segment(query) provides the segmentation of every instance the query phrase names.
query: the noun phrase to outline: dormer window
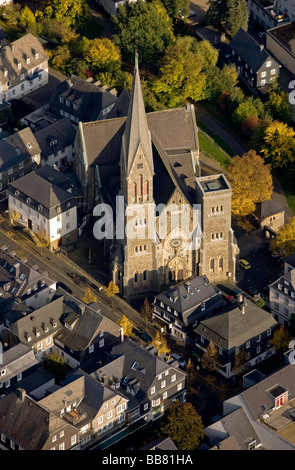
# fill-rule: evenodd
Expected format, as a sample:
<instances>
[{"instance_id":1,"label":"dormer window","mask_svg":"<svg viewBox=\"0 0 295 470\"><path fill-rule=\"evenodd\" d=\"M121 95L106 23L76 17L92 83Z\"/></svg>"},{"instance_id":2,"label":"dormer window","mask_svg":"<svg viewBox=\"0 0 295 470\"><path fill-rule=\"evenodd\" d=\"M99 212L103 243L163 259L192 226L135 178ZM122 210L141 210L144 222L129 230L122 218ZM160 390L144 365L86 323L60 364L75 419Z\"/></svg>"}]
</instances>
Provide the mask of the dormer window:
<instances>
[{"instance_id":1,"label":"dormer window","mask_svg":"<svg viewBox=\"0 0 295 470\"><path fill-rule=\"evenodd\" d=\"M28 148L31 149L32 149L32 146L30 142L28 142L27 145Z\"/></svg>"},{"instance_id":2,"label":"dormer window","mask_svg":"<svg viewBox=\"0 0 295 470\"><path fill-rule=\"evenodd\" d=\"M57 144L57 139L52 139L50 142L50 147L51 147Z\"/></svg>"},{"instance_id":3,"label":"dormer window","mask_svg":"<svg viewBox=\"0 0 295 470\"><path fill-rule=\"evenodd\" d=\"M26 203L29 204L31 203L31 198L29 197L26 198Z\"/></svg>"},{"instance_id":4,"label":"dormer window","mask_svg":"<svg viewBox=\"0 0 295 470\"><path fill-rule=\"evenodd\" d=\"M35 60L39 59L39 54L37 51L35 54Z\"/></svg>"},{"instance_id":5,"label":"dormer window","mask_svg":"<svg viewBox=\"0 0 295 470\"><path fill-rule=\"evenodd\" d=\"M6 369L2 369L1 372L1 376L4 376L6 373Z\"/></svg>"},{"instance_id":6,"label":"dormer window","mask_svg":"<svg viewBox=\"0 0 295 470\"><path fill-rule=\"evenodd\" d=\"M43 210L43 207L40 203L38 206L38 210L41 211Z\"/></svg>"},{"instance_id":7,"label":"dormer window","mask_svg":"<svg viewBox=\"0 0 295 470\"><path fill-rule=\"evenodd\" d=\"M26 64L30 64L30 59L28 56L26 59Z\"/></svg>"},{"instance_id":8,"label":"dormer window","mask_svg":"<svg viewBox=\"0 0 295 470\"><path fill-rule=\"evenodd\" d=\"M4 69L4 76L7 77L8 76L8 72L7 69Z\"/></svg>"},{"instance_id":9,"label":"dormer window","mask_svg":"<svg viewBox=\"0 0 295 470\"><path fill-rule=\"evenodd\" d=\"M18 63L17 66L18 64L18 69L21 69L21 63L19 61Z\"/></svg>"},{"instance_id":10,"label":"dormer window","mask_svg":"<svg viewBox=\"0 0 295 470\"><path fill-rule=\"evenodd\" d=\"M61 96L60 95L59 100L62 104L64 101L63 97Z\"/></svg>"}]
</instances>

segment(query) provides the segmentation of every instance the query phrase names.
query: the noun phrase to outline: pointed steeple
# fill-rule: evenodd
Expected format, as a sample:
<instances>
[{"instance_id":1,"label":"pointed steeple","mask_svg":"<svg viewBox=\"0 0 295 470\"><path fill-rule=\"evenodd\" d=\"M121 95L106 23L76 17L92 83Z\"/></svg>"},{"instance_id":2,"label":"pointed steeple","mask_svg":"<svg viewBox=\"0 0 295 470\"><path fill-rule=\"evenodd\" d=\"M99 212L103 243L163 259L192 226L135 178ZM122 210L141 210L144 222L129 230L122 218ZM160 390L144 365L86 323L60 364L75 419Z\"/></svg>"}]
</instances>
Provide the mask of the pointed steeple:
<instances>
[{"instance_id":1,"label":"pointed steeple","mask_svg":"<svg viewBox=\"0 0 295 470\"><path fill-rule=\"evenodd\" d=\"M148 127L144 103L141 86L138 65L138 55L136 51L135 60L134 74L131 94L127 116L124 133L122 139L122 158L125 169L125 175L128 177L139 147L140 146L152 174L154 173L153 164L152 150L151 135Z\"/></svg>"}]
</instances>

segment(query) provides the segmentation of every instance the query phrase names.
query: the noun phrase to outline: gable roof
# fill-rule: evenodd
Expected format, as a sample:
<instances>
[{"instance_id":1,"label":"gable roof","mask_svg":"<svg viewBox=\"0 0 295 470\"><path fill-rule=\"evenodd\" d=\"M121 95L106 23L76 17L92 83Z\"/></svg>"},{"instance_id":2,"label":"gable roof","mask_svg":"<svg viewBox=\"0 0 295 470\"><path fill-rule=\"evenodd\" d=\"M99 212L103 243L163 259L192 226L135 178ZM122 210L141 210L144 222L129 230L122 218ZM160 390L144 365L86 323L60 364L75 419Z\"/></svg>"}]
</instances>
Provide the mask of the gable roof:
<instances>
[{"instance_id":1,"label":"gable roof","mask_svg":"<svg viewBox=\"0 0 295 470\"><path fill-rule=\"evenodd\" d=\"M237 53L254 71L258 71L265 62L265 61L270 59L274 61L273 57L263 48L262 50L260 46L254 39L251 35L241 28L239 30L230 42L229 47Z\"/></svg>"},{"instance_id":2,"label":"gable roof","mask_svg":"<svg viewBox=\"0 0 295 470\"><path fill-rule=\"evenodd\" d=\"M37 141L35 136L30 128L27 127L3 139L8 143L12 145L17 151L18 155L20 152L24 158L28 158L32 157L41 153L41 149Z\"/></svg>"},{"instance_id":3,"label":"gable roof","mask_svg":"<svg viewBox=\"0 0 295 470\"><path fill-rule=\"evenodd\" d=\"M39 145L41 152L41 160L45 160L51 155L73 144L75 138L76 132L69 118L63 118L53 123L49 124L46 128L38 130L34 135L35 138Z\"/></svg>"}]
</instances>

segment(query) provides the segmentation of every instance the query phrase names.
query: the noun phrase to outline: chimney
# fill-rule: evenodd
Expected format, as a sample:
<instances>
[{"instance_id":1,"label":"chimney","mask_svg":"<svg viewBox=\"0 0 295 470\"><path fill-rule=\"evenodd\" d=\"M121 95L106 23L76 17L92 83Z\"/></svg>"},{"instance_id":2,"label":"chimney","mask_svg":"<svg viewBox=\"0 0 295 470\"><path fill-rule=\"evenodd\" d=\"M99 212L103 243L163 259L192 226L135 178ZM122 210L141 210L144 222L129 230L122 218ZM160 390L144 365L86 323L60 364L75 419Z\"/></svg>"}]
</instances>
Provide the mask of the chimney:
<instances>
[{"instance_id":1,"label":"chimney","mask_svg":"<svg viewBox=\"0 0 295 470\"><path fill-rule=\"evenodd\" d=\"M243 302L243 296L240 292L237 296L237 301L239 302Z\"/></svg>"},{"instance_id":2,"label":"chimney","mask_svg":"<svg viewBox=\"0 0 295 470\"><path fill-rule=\"evenodd\" d=\"M86 306L84 305L79 305L79 312L82 317L85 312Z\"/></svg>"},{"instance_id":3,"label":"chimney","mask_svg":"<svg viewBox=\"0 0 295 470\"><path fill-rule=\"evenodd\" d=\"M240 308L241 308L241 313L244 314L245 314L245 304L243 303Z\"/></svg>"},{"instance_id":4,"label":"chimney","mask_svg":"<svg viewBox=\"0 0 295 470\"><path fill-rule=\"evenodd\" d=\"M260 44L260 51L263 51L264 47L264 45L262 44Z\"/></svg>"},{"instance_id":5,"label":"chimney","mask_svg":"<svg viewBox=\"0 0 295 470\"><path fill-rule=\"evenodd\" d=\"M22 403L23 402L24 402L26 394L26 391L24 389L20 388L17 389L18 393L18 396Z\"/></svg>"}]
</instances>

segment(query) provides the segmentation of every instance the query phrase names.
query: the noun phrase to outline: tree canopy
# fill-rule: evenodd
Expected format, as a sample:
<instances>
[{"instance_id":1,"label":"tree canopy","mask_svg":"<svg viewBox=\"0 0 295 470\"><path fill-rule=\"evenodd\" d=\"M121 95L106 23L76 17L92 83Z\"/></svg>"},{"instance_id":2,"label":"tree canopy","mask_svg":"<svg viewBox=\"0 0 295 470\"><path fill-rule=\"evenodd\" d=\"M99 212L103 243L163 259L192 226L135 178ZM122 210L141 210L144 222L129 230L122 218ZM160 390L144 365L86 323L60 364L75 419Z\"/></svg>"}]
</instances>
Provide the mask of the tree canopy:
<instances>
[{"instance_id":1,"label":"tree canopy","mask_svg":"<svg viewBox=\"0 0 295 470\"><path fill-rule=\"evenodd\" d=\"M227 21L232 38L239 30L241 28L247 31L248 27L248 22L249 16L247 2L244 0L227 0L227 6L228 12L227 17Z\"/></svg>"},{"instance_id":2,"label":"tree canopy","mask_svg":"<svg viewBox=\"0 0 295 470\"><path fill-rule=\"evenodd\" d=\"M273 185L270 165L265 164L265 160L252 149L241 157L240 156L236 156L232 159L227 168L229 181L232 187L232 211L233 215L244 216L255 210L256 204L270 199L273 189Z\"/></svg>"},{"instance_id":3,"label":"tree canopy","mask_svg":"<svg viewBox=\"0 0 295 470\"><path fill-rule=\"evenodd\" d=\"M216 64L218 57L218 53L207 40L198 42L195 38L188 36L183 37L179 37L167 47L165 55L161 63L159 76L155 81L153 85L153 90L160 101L168 107L173 108L180 105L184 100L189 98L195 101L205 98L206 80L206 75L204 72Z\"/></svg>"},{"instance_id":4,"label":"tree canopy","mask_svg":"<svg viewBox=\"0 0 295 470\"><path fill-rule=\"evenodd\" d=\"M265 158L269 160L273 167L282 167L286 166L295 161L295 138L294 140L295 133L294 129L286 124L280 121L272 121L269 125L265 130L261 151Z\"/></svg>"},{"instance_id":5,"label":"tree canopy","mask_svg":"<svg viewBox=\"0 0 295 470\"><path fill-rule=\"evenodd\" d=\"M158 350L158 355L160 355L164 353L167 355L170 353L170 349L167 343L167 340L157 331L156 335L155 336L152 341L152 345Z\"/></svg>"},{"instance_id":6,"label":"tree canopy","mask_svg":"<svg viewBox=\"0 0 295 470\"><path fill-rule=\"evenodd\" d=\"M44 17L57 20L61 24L65 25L67 27L73 27L75 28L82 24L85 19L89 14L89 10L88 5L86 0L47 0L44 5L42 9L37 11L37 17L40 18L44 18Z\"/></svg>"},{"instance_id":7,"label":"tree canopy","mask_svg":"<svg viewBox=\"0 0 295 470\"><path fill-rule=\"evenodd\" d=\"M148 2L140 0L136 2L127 2L123 7L119 5L117 17L113 16L112 21L114 33L112 38L114 42L121 50L123 57L128 60L134 60L135 50L137 49L140 63L152 64L156 62L163 54L170 41L174 38L172 21L162 3L156 0Z\"/></svg>"},{"instance_id":8,"label":"tree canopy","mask_svg":"<svg viewBox=\"0 0 295 470\"><path fill-rule=\"evenodd\" d=\"M271 251L279 253L282 257L286 257L294 253L295 253L295 217L292 217L289 221L278 229L277 236L270 241L270 247Z\"/></svg>"},{"instance_id":9,"label":"tree canopy","mask_svg":"<svg viewBox=\"0 0 295 470\"><path fill-rule=\"evenodd\" d=\"M133 335L132 334L133 322L126 317L126 315L123 315L121 319L118 320L118 324L123 328L123 332L125 336L129 337Z\"/></svg>"},{"instance_id":10,"label":"tree canopy","mask_svg":"<svg viewBox=\"0 0 295 470\"><path fill-rule=\"evenodd\" d=\"M168 435L173 441L179 450L194 450L198 448L204 435L202 419L192 404L188 402L182 403L174 401L168 410L165 424L161 427L161 431L164 435Z\"/></svg>"}]
</instances>

